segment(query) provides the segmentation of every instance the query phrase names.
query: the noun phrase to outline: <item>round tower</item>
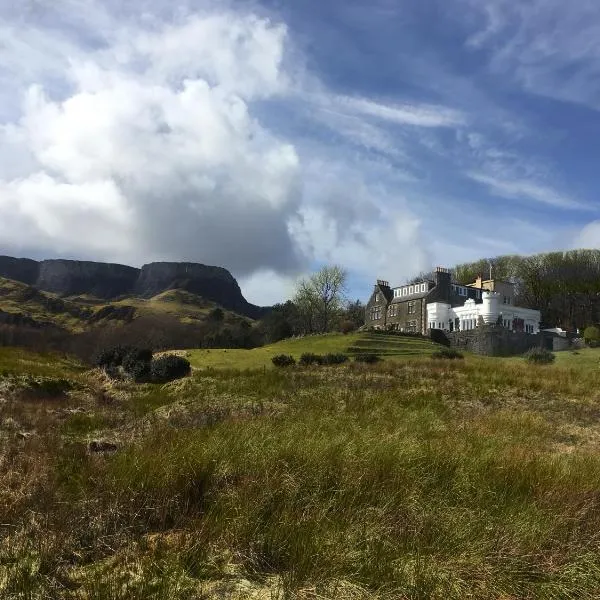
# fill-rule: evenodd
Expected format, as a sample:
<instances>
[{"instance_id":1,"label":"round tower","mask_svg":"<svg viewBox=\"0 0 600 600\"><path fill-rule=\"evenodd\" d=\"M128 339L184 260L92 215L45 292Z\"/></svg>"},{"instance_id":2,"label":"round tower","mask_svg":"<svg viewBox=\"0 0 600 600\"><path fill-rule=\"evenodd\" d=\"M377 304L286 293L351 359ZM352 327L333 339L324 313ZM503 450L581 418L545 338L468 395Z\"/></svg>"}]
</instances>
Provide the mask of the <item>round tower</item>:
<instances>
[{"instance_id":1,"label":"round tower","mask_svg":"<svg viewBox=\"0 0 600 600\"><path fill-rule=\"evenodd\" d=\"M487 325L496 323L499 314L498 307L498 301L499 295L497 292L485 290L482 294L482 298L483 302L481 311L481 315L485 324Z\"/></svg>"}]
</instances>

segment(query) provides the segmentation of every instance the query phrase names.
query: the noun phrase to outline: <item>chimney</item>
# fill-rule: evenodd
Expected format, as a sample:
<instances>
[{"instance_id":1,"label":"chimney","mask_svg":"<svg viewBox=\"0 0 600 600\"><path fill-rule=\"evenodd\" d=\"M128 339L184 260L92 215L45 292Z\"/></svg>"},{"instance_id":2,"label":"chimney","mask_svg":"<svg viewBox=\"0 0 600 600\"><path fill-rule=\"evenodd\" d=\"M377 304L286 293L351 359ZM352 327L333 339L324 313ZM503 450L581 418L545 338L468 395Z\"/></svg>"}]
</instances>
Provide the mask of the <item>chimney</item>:
<instances>
[{"instance_id":1,"label":"chimney","mask_svg":"<svg viewBox=\"0 0 600 600\"><path fill-rule=\"evenodd\" d=\"M449 269L442 267L436 267L434 274L434 279L437 292L436 293L436 297L441 301L450 303L451 293L451 273Z\"/></svg>"}]
</instances>

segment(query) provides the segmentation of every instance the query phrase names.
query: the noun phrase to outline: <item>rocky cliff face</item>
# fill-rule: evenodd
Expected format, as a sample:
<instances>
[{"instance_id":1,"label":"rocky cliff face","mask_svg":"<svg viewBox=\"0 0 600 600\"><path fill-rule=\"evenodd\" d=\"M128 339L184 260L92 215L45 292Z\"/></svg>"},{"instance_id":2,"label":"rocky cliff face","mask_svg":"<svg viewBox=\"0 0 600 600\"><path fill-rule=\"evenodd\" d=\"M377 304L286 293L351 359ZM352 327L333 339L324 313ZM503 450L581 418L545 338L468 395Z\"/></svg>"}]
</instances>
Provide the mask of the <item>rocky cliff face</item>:
<instances>
[{"instance_id":1,"label":"rocky cliff face","mask_svg":"<svg viewBox=\"0 0 600 600\"><path fill-rule=\"evenodd\" d=\"M65 260L47 260L41 262L39 275L35 284L39 289L65 296L87 294L104 299L112 299L132 292L140 271L132 267L115 264Z\"/></svg>"},{"instance_id":2,"label":"rocky cliff face","mask_svg":"<svg viewBox=\"0 0 600 600\"><path fill-rule=\"evenodd\" d=\"M34 285L38 279L40 267L40 263L31 259L19 258L15 258L7 256L0 256L0 276L9 279L19 281L28 285Z\"/></svg>"},{"instance_id":3,"label":"rocky cliff face","mask_svg":"<svg viewBox=\"0 0 600 600\"><path fill-rule=\"evenodd\" d=\"M20 259L9 257L0 257L0 276L32 285L42 290L65 296L88 294L99 298L108 300L123 296L136 296L148 298L171 289L182 289L217 303L227 309L252 318L259 318L265 310L246 301L236 280L226 269L194 263L151 263L138 269L124 265L70 260L49 260L38 262L28 259Z\"/></svg>"}]
</instances>

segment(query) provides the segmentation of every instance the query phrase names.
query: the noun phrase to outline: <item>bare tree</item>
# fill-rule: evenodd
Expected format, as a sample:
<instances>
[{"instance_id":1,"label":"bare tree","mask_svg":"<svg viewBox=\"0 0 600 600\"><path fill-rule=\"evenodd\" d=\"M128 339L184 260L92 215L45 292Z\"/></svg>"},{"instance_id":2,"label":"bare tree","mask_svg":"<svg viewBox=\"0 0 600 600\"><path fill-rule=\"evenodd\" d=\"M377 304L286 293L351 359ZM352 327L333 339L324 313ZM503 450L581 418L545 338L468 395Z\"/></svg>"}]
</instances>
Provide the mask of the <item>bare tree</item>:
<instances>
[{"instance_id":1,"label":"bare tree","mask_svg":"<svg viewBox=\"0 0 600 600\"><path fill-rule=\"evenodd\" d=\"M302 280L298 283L294 301L303 319L305 331L312 333L329 331L335 319L343 307L345 298L347 274L345 270L337 265L324 267L309 277Z\"/></svg>"}]
</instances>

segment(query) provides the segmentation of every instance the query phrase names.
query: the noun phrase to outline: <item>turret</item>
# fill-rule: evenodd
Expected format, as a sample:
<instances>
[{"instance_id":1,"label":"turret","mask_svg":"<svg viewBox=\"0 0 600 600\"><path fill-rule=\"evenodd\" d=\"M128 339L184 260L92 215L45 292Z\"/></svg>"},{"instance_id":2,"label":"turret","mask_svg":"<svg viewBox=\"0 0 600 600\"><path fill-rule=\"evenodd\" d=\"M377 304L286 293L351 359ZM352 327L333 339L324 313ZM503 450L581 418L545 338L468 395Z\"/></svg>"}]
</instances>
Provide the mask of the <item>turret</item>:
<instances>
[{"instance_id":1,"label":"turret","mask_svg":"<svg viewBox=\"0 0 600 600\"><path fill-rule=\"evenodd\" d=\"M499 314L498 309L498 301L499 295L497 292L489 291L483 291L482 296L483 303L481 311L481 315L485 324L487 325L496 323Z\"/></svg>"}]
</instances>

